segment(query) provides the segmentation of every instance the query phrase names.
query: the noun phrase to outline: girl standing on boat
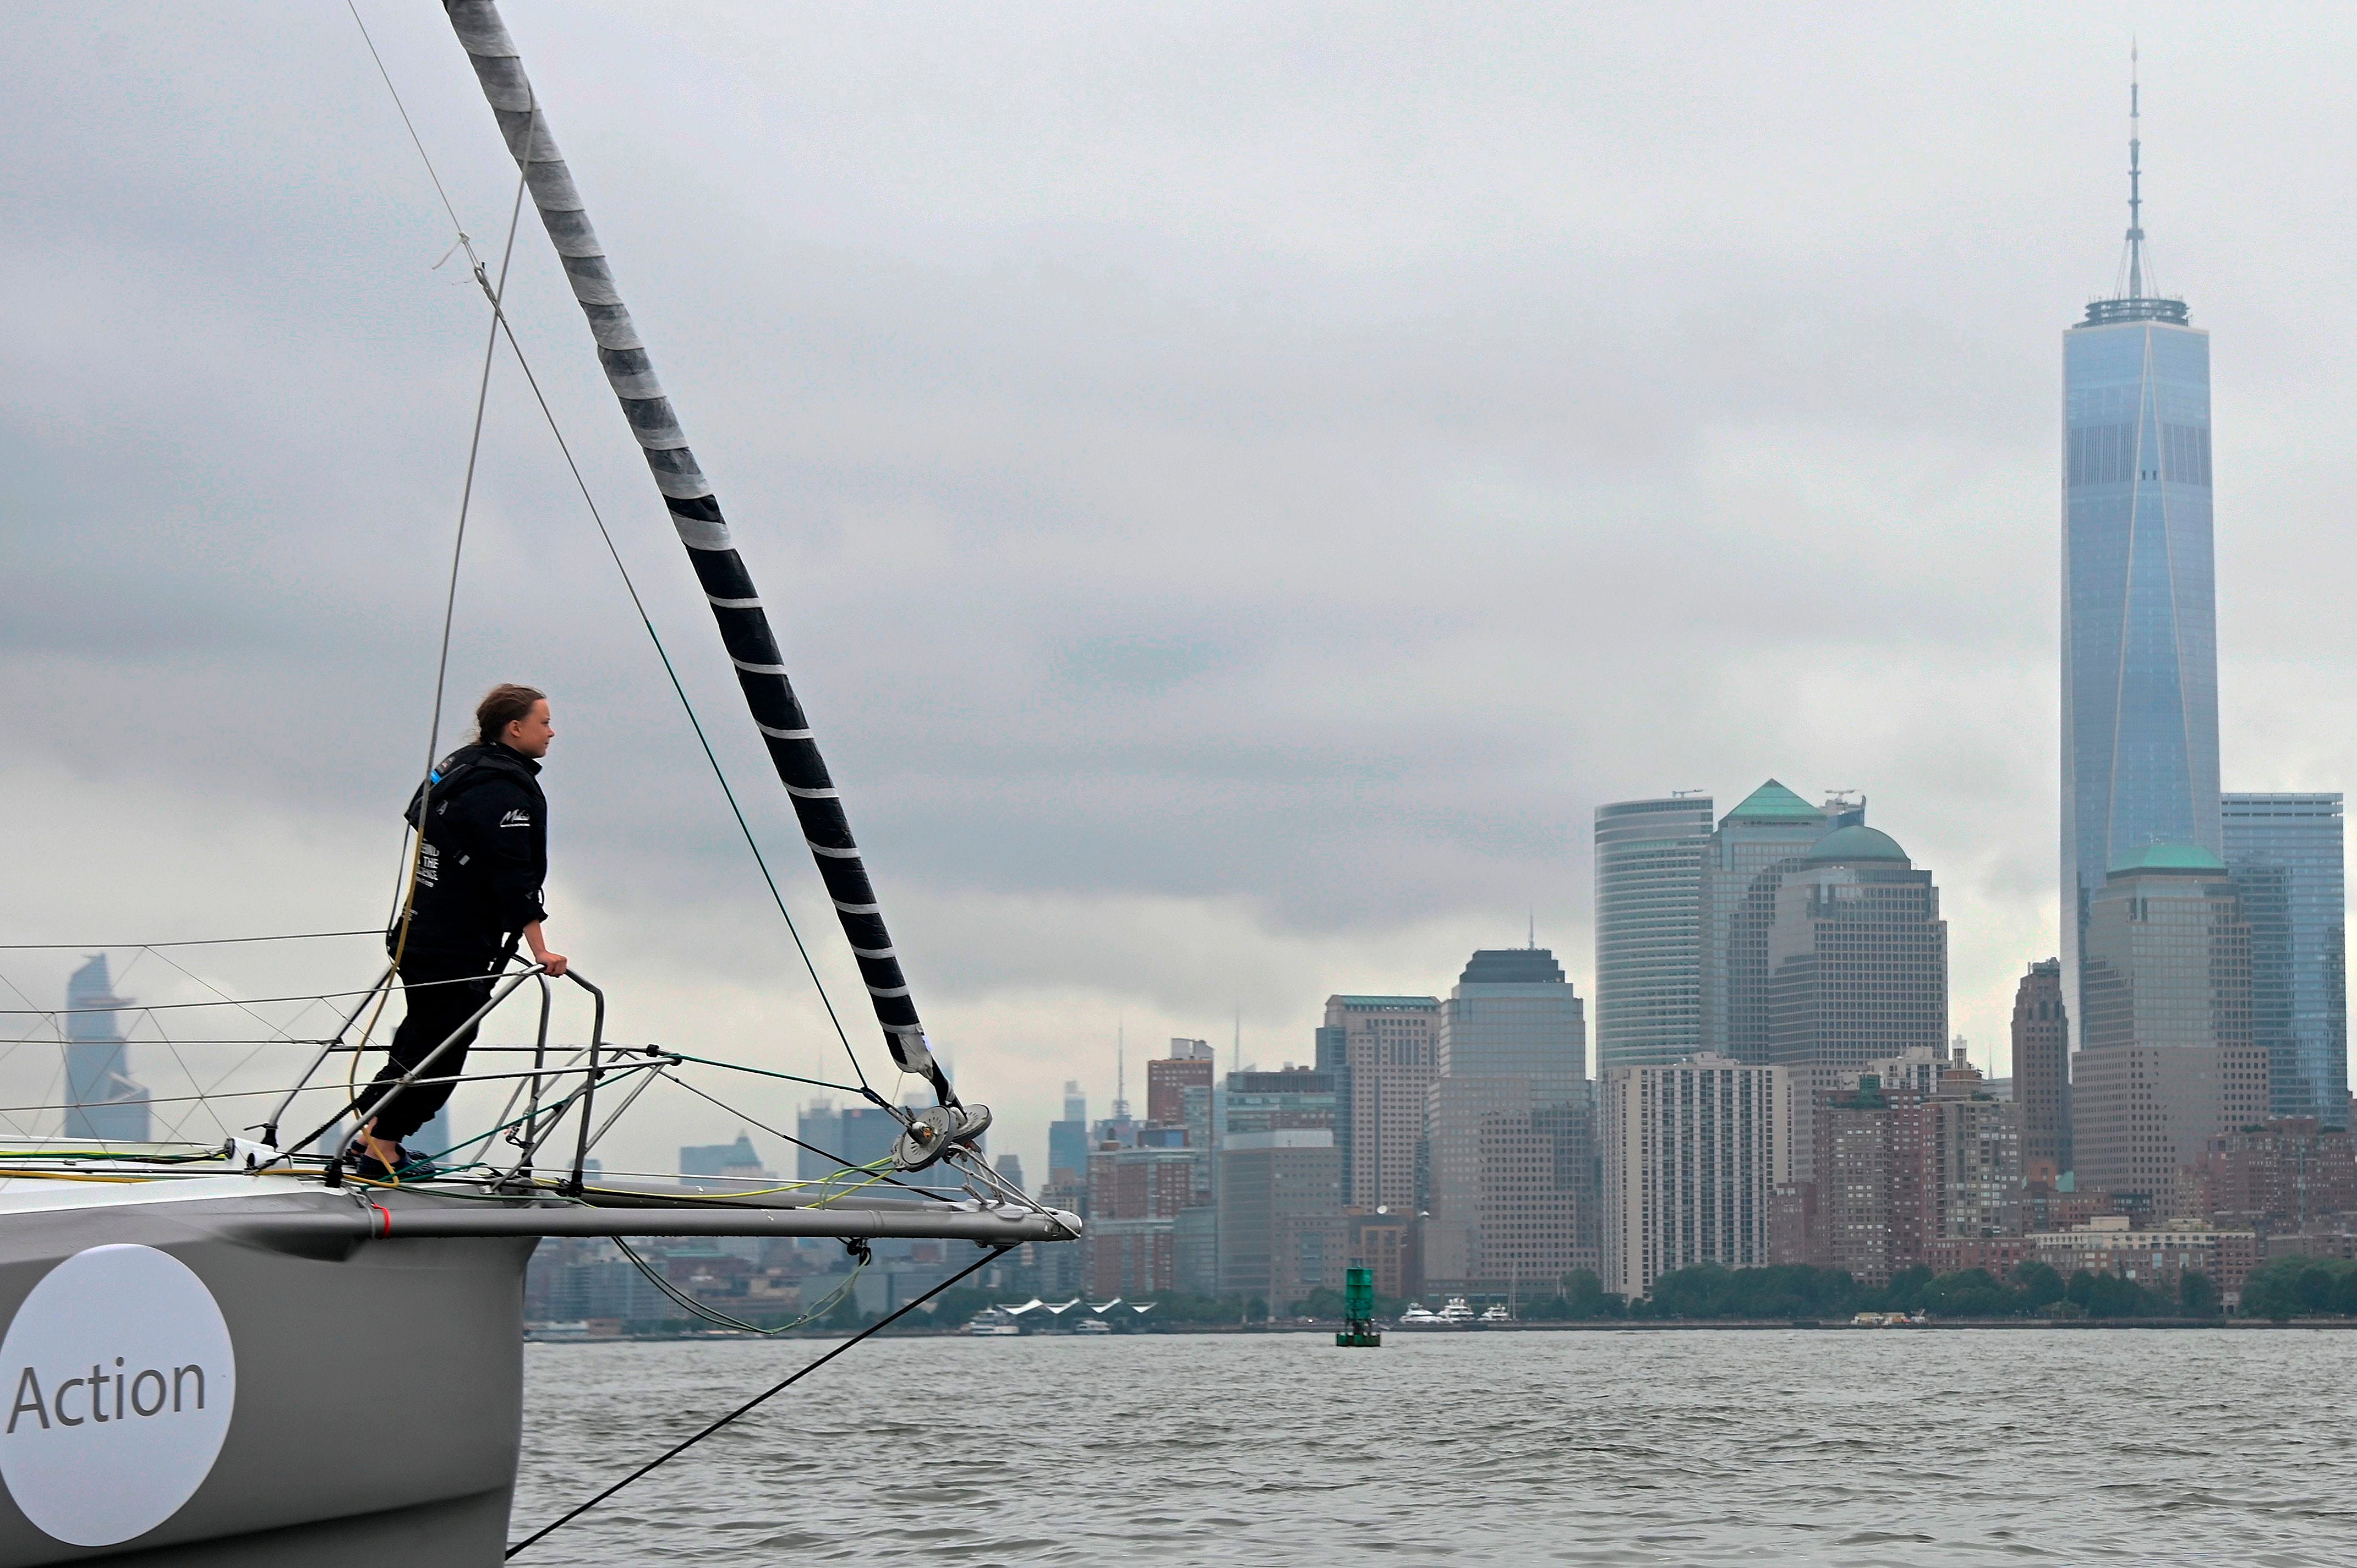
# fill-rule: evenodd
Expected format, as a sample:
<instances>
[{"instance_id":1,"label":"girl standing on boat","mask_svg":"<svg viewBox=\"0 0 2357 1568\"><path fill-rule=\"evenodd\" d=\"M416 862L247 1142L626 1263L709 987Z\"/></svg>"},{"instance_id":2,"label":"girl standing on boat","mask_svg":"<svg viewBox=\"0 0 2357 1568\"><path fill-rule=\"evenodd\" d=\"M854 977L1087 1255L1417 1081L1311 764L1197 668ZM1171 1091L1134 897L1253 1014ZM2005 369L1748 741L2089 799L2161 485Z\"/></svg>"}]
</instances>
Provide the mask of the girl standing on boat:
<instances>
[{"instance_id":1,"label":"girl standing on boat","mask_svg":"<svg viewBox=\"0 0 2357 1568\"><path fill-rule=\"evenodd\" d=\"M415 1158L401 1145L447 1103L456 1085L449 1080L393 1088L447 1039L453 1041L420 1077L447 1080L460 1074L477 1030L468 1020L489 1000L495 978L522 942L551 975L563 975L568 961L544 942L542 891L546 876L546 800L536 778L554 736L548 700L535 688L512 683L495 686L477 707L479 739L443 758L412 799L406 814L419 836L415 874L407 907L387 933L387 945L403 982L407 1012L389 1047L389 1059L360 1101L359 1113L369 1120L361 1135L361 1175L391 1176Z\"/></svg>"}]
</instances>

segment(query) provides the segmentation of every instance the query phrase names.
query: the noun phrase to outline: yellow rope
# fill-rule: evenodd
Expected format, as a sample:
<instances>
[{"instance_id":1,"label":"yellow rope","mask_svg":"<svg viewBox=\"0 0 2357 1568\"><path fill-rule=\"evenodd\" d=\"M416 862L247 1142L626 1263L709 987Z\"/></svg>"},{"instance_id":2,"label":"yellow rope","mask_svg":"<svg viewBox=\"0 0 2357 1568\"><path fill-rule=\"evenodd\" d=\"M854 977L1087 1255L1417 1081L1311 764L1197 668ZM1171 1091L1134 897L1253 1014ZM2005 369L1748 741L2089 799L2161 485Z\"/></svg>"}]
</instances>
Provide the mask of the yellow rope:
<instances>
[{"instance_id":1,"label":"yellow rope","mask_svg":"<svg viewBox=\"0 0 2357 1568\"><path fill-rule=\"evenodd\" d=\"M866 1180L842 1190L810 1206L814 1208L826 1207L839 1199L864 1189L886 1179L885 1175L880 1173Z\"/></svg>"}]
</instances>

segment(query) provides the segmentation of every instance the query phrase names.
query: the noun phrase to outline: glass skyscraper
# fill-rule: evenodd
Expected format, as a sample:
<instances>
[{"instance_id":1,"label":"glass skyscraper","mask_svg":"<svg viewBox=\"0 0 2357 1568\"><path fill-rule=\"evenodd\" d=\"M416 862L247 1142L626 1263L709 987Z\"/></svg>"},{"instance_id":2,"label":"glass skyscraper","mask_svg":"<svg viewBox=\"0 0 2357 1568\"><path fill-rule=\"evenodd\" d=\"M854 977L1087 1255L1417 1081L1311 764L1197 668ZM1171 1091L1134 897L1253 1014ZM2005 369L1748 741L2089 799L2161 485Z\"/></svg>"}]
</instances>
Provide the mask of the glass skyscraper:
<instances>
[{"instance_id":1,"label":"glass skyscraper","mask_svg":"<svg viewBox=\"0 0 2357 1568\"><path fill-rule=\"evenodd\" d=\"M1777 892L1785 872L1800 865L1819 841L1837 828L1864 823L1864 802L1839 799L1814 807L1771 777L1725 816L1713 838L1706 977L1706 1048L1742 1062L1759 1063L1770 1060L1768 929L1773 922Z\"/></svg>"},{"instance_id":2,"label":"glass skyscraper","mask_svg":"<svg viewBox=\"0 0 2357 1568\"><path fill-rule=\"evenodd\" d=\"M2268 1052L2270 1114L2317 1118L2329 1126L2346 1123L2348 1090L2342 797L2338 792L2226 794L2222 801L2225 855L2252 940L2252 1040Z\"/></svg>"},{"instance_id":3,"label":"glass skyscraper","mask_svg":"<svg viewBox=\"0 0 2357 1568\"><path fill-rule=\"evenodd\" d=\"M1595 811L1598 1075L1618 1067L1669 1064L1706 1051L1756 1063L1768 1060L1767 937L1780 880L1830 831L1864 822L1864 801L1842 798L1813 806L1771 778L1713 825L1711 796L1694 793L1608 804Z\"/></svg>"},{"instance_id":4,"label":"glass skyscraper","mask_svg":"<svg viewBox=\"0 0 2357 1568\"><path fill-rule=\"evenodd\" d=\"M1086 1173L1089 1144L1086 1100L1077 1081L1066 1081L1063 1101L1064 1118L1050 1123L1049 1136L1050 1181L1058 1180L1057 1172L1068 1173L1075 1182Z\"/></svg>"},{"instance_id":5,"label":"glass skyscraper","mask_svg":"<svg viewBox=\"0 0 2357 1568\"><path fill-rule=\"evenodd\" d=\"M2131 134L2131 214L2124 289L2088 305L2085 318L2064 333L2061 833L2064 969L2071 1028L2078 1030L2088 908L2111 867L2154 842L2191 843L2221 855L2208 334L2190 327L2184 301L2147 293L2140 218L2140 146Z\"/></svg>"},{"instance_id":6,"label":"glass skyscraper","mask_svg":"<svg viewBox=\"0 0 2357 1568\"><path fill-rule=\"evenodd\" d=\"M107 958L100 954L82 964L69 979L64 1023L68 1101L64 1130L67 1138L143 1143L150 1137L149 1093L129 1076L126 1046L114 1009L127 1004L129 999L113 995Z\"/></svg>"},{"instance_id":7,"label":"glass skyscraper","mask_svg":"<svg viewBox=\"0 0 2357 1568\"><path fill-rule=\"evenodd\" d=\"M1610 803L1595 811L1597 1061L1598 1073L1621 1066L1668 1064L1697 1053L1707 1045L1708 886L1715 803L1708 795L1687 795Z\"/></svg>"},{"instance_id":8,"label":"glass skyscraper","mask_svg":"<svg viewBox=\"0 0 2357 1568\"><path fill-rule=\"evenodd\" d=\"M1580 1101L1587 1079L1585 1008L1550 950L1531 948L1476 950L1441 1007L1435 1060L1435 1077L1515 1079L1527 1084L1532 1107Z\"/></svg>"}]
</instances>

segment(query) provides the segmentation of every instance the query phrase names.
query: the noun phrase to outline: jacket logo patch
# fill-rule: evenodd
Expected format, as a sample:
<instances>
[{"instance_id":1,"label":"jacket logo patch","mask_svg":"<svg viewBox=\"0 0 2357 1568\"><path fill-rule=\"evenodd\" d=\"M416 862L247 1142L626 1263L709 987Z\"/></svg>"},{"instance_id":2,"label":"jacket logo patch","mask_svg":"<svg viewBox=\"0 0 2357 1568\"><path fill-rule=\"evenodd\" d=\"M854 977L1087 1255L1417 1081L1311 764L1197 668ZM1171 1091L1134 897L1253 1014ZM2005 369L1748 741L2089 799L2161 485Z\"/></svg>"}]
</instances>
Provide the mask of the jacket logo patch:
<instances>
[{"instance_id":1,"label":"jacket logo patch","mask_svg":"<svg viewBox=\"0 0 2357 1568\"><path fill-rule=\"evenodd\" d=\"M517 827L528 827L532 825L530 814L525 811L519 809L511 809L501 818L499 824L501 828Z\"/></svg>"}]
</instances>

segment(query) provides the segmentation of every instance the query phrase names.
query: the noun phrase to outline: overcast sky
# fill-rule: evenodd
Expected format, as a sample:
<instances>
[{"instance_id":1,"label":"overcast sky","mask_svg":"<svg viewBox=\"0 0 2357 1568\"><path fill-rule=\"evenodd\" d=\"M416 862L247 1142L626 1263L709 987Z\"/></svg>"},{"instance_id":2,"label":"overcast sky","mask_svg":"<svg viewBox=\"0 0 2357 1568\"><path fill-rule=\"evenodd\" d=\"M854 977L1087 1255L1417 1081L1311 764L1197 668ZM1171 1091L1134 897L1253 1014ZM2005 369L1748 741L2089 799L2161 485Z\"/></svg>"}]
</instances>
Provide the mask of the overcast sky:
<instances>
[{"instance_id":1,"label":"overcast sky","mask_svg":"<svg viewBox=\"0 0 2357 1568\"><path fill-rule=\"evenodd\" d=\"M2158 280L2212 331L2224 775L2229 788L2342 788L2354 755L2346 563L2352 164L2342 150L2357 14L2320 8L2063 7L620 5L511 0L506 13L651 350L775 618L937 1042L1036 1175L1062 1079L1109 1097L1118 1028L1136 1064L1171 1034L1242 1039L1246 1061L1302 1060L1331 991L1446 992L1471 948L1539 937L1592 993L1590 812L1601 801L1699 788L1726 808L1771 774L1808 796L1847 787L1938 880L1950 925L1953 1026L1999 1066L2015 978L2057 948L2058 338L2119 266L2130 25L2143 43L2147 219ZM441 606L486 317L416 153L341 5L13 5L0 70L0 941L113 942L371 926L392 895L400 808L425 755ZM610 990L617 1035L836 1079L842 1062L707 771L511 361L496 370L449 670L457 707L509 677L554 690L552 939ZM883 1055L700 601L541 232L527 213L510 295L519 330L870 1064ZM361 5L464 224L496 253L515 174L437 5ZM365 983L366 940L174 953L195 975L253 996ZM668 1169L673 1144L733 1137L727 1114L681 1095L649 1099L615 1161ZM219 1081L237 1051L143 1046L135 1062L159 1095ZM1 952L0 978L54 1005L75 954ZM37 1104L56 1053L27 1046L0 1062L10 1104ZM198 999L199 983L146 957L124 985L147 1001ZM746 1090L754 1115L789 1116L793 1090Z\"/></svg>"}]
</instances>

